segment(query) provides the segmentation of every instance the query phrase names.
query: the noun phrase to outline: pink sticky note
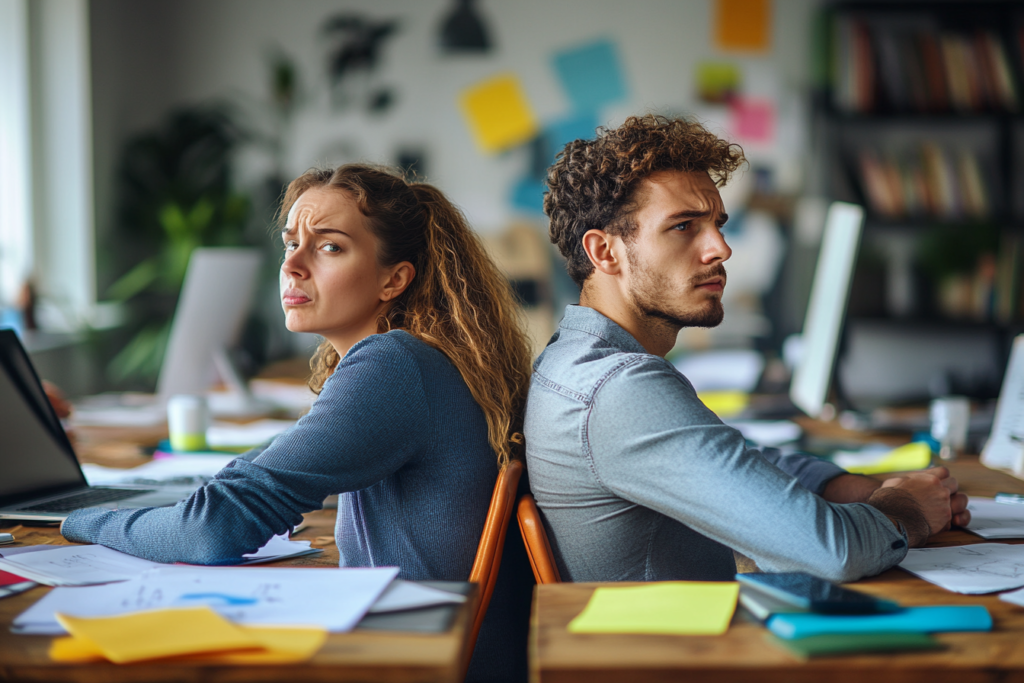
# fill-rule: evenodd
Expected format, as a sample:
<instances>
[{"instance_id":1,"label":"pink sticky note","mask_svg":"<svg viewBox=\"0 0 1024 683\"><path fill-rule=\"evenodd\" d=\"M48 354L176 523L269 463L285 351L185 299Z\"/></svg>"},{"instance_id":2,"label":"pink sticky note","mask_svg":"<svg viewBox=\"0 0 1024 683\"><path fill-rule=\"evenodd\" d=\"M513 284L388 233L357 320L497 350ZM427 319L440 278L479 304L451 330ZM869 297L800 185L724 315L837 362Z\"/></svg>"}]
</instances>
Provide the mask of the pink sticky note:
<instances>
[{"instance_id":1,"label":"pink sticky note","mask_svg":"<svg viewBox=\"0 0 1024 683\"><path fill-rule=\"evenodd\" d=\"M757 142L770 142L774 139L775 129L775 108L772 101L759 99L749 99L737 97L731 100L730 105L731 119L732 117L731 127L733 134L742 141Z\"/></svg>"}]
</instances>

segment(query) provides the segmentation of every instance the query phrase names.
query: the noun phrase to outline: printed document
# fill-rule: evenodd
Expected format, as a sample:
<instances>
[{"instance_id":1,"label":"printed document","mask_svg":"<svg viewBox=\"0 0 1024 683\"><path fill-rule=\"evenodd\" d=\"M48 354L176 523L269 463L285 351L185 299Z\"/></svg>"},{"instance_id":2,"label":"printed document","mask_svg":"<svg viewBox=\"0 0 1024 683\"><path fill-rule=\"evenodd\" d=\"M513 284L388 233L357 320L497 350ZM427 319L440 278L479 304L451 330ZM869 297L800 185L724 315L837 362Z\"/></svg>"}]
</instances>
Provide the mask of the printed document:
<instances>
[{"instance_id":1,"label":"printed document","mask_svg":"<svg viewBox=\"0 0 1024 683\"><path fill-rule=\"evenodd\" d=\"M910 549L904 561L899 566L909 572L950 591L967 594L980 594L1008 590L1024 586L1024 545L985 543L953 547Z\"/></svg>"}]
</instances>

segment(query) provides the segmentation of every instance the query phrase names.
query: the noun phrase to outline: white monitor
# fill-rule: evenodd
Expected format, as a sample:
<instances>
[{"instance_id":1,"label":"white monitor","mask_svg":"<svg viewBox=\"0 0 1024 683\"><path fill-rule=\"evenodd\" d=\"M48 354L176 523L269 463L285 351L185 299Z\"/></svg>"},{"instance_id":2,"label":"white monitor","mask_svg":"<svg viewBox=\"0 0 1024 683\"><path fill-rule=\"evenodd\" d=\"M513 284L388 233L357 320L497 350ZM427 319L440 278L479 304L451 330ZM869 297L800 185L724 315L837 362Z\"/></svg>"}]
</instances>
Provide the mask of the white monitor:
<instances>
[{"instance_id":1,"label":"white monitor","mask_svg":"<svg viewBox=\"0 0 1024 683\"><path fill-rule=\"evenodd\" d=\"M205 394L215 379L215 359L235 342L248 312L256 286L261 256L256 248L197 248L192 253L175 312L166 352L158 381L157 392L162 403L175 394Z\"/></svg>"},{"instance_id":2,"label":"white monitor","mask_svg":"<svg viewBox=\"0 0 1024 683\"><path fill-rule=\"evenodd\" d=\"M812 417L821 417L826 404L828 392L835 366L837 351L848 299L864 217L863 207L843 202L833 202L829 208L802 334L802 354L794 372L790 388L790 398L796 406Z\"/></svg>"}]
</instances>

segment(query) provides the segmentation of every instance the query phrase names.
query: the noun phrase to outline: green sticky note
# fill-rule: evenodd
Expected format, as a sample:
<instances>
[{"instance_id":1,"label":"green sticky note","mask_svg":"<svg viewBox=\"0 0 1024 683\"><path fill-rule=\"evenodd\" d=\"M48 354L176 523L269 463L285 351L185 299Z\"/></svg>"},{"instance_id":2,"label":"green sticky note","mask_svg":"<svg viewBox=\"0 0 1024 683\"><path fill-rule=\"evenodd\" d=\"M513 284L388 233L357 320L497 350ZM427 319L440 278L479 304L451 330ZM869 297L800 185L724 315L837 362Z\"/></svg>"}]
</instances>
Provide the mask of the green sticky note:
<instances>
[{"instance_id":1,"label":"green sticky note","mask_svg":"<svg viewBox=\"0 0 1024 683\"><path fill-rule=\"evenodd\" d=\"M571 633L631 633L685 635L719 635L726 632L736 607L739 585L735 582L663 582L644 586L630 587L604 587L596 589L586 607L567 627Z\"/></svg>"}]
</instances>

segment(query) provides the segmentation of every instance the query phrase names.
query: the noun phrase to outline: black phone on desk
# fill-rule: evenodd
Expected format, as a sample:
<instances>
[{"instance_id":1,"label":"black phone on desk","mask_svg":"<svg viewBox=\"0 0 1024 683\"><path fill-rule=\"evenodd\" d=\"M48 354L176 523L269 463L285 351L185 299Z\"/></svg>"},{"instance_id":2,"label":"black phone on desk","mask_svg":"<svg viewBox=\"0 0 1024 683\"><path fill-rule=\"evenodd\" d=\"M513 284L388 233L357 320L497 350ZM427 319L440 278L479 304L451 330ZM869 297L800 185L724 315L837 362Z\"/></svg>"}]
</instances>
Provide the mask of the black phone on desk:
<instances>
[{"instance_id":1,"label":"black phone on desk","mask_svg":"<svg viewBox=\"0 0 1024 683\"><path fill-rule=\"evenodd\" d=\"M741 601L747 609L760 619L766 618L757 612L774 613L806 611L824 614L847 615L889 613L901 610L900 606L896 603L843 587L808 574L799 573L751 573L737 574L736 578L741 586L741 592L747 599Z\"/></svg>"}]
</instances>

